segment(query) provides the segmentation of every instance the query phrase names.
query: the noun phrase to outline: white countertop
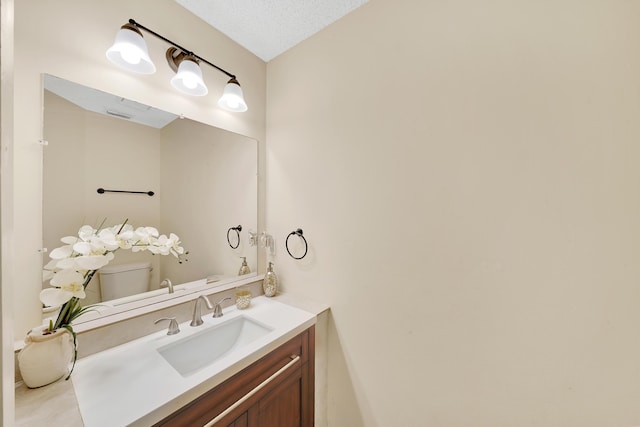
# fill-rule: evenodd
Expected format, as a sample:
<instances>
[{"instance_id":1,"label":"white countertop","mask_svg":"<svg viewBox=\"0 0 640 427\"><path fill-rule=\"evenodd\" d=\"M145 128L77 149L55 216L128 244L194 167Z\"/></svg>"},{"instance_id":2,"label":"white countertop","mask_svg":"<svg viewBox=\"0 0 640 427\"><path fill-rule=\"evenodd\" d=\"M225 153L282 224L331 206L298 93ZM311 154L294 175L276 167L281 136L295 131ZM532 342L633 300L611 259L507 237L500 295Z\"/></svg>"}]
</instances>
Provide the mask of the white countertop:
<instances>
[{"instance_id":1,"label":"white countertop","mask_svg":"<svg viewBox=\"0 0 640 427\"><path fill-rule=\"evenodd\" d=\"M329 308L323 305L304 303L294 297L280 295L274 298L255 297L248 310L238 310L233 306L224 309L224 316L216 320L209 315L203 315L204 325L194 328L186 322L180 325L181 333L171 336L162 331L81 359L77 363L71 381L63 381L38 389L30 390L22 385L16 389L17 425L51 425L51 411L65 416L66 421L79 426L106 426L113 427L122 425L147 426L155 423L240 371L315 323L316 315ZM273 326L273 330L230 357L223 357L194 374L182 377L155 349L231 319L239 315ZM54 403L52 394L65 400L64 408ZM78 408L83 417L77 420Z\"/></svg>"},{"instance_id":2,"label":"white countertop","mask_svg":"<svg viewBox=\"0 0 640 427\"><path fill-rule=\"evenodd\" d=\"M162 331L79 360L76 366L72 379L82 418L86 427L110 427L130 425L148 425L157 422L268 353L314 324L317 317L313 314L261 296L253 299L248 310L238 310L234 305L225 309L223 317L215 319L210 316L203 316L204 324L193 328L186 322L180 325L181 333L169 336ZM239 316L243 316L268 325L274 329L252 342L220 358L197 372L183 377L157 352L158 348Z\"/></svg>"}]
</instances>

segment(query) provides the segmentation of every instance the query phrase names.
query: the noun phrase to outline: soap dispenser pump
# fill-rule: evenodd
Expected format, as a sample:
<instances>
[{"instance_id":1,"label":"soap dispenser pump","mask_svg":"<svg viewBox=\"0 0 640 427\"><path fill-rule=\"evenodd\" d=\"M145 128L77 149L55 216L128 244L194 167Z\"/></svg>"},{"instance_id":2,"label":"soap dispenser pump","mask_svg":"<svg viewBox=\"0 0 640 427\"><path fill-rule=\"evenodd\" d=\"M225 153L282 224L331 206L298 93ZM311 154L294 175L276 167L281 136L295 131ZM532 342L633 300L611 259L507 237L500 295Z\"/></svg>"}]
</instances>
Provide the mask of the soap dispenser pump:
<instances>
[{"instance_id":1,"label":"soap dispenser pump","mask_svg":"<svg viewBox=\"0 0 640 427\"><path fill-rule=\"evenodd\" d=\"M264 278L263 283L263 288L265 296L272 297L276 295L277 291L278 284L278 280L277 276L273 270L273 263L269 261L267 271Z\"/></svg>"},{"instance_id":2,"label":"soap dispenser pump","mask_svg":"<svg viewBox=\"0 0 640 427\"><path fill-rule=\"evenodd\" d=\"M238 275L241 276L247 274L248 274L251 272L249 267L246 261L246 257L242 257L243 259Z\"/></svg>"}]
</instances>

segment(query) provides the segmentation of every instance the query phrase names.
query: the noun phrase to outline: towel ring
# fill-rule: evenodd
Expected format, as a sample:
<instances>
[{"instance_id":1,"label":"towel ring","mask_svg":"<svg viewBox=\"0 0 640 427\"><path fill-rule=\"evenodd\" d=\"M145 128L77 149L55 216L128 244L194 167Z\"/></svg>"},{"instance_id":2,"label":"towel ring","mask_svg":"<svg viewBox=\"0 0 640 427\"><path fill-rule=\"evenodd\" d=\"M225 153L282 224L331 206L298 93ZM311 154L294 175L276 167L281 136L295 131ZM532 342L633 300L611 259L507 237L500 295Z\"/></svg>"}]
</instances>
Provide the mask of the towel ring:
<instances>
[{"instance_id":1,"label":"towel ring","mask_svg":"<svg viewBox=\"0 0 640 427\"><path fill-rule=\"evenodd\" d=\"M229 245L232 249L236 249L239 247L240 241L240 232L242 231L242 227L243 226L239 225L236 227L232 227L228 229L227 234L227 240ZM237 244L234 246L231 242L230 233L232 230L236 232L237 238Z\"/></svg>"},{"instance_id":2,"label":"towel ring","mask_svg":"<svg viewBox=\"0 0 640 427\"><path fill-rule=\"evenodd\" d=\"M299 228L289 233L289 234L286 239L285 244L286 249L289 255L293 258L297 260L299 260L305 257L308 251L308 244L304 236L303 235L303 230ZM289 238L293 235L295 235L301 238L304 243L305 247L304 253L302 256L298 257L294 256L290 251L288 245Z\"/></svg>"}]
</instances>

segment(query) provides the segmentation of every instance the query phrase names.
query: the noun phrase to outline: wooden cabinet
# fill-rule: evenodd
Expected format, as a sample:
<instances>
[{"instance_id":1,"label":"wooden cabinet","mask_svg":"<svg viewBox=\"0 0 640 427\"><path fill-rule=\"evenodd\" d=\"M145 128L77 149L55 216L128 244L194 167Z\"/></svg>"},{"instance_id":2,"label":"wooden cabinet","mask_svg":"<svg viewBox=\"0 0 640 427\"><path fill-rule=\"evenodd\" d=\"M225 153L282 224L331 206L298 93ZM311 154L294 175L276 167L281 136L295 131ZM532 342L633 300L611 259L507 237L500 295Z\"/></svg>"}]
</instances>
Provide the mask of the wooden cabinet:
<instances>
[{"instance_id":1,"label":"wooden cabinet","mask_svg":"<svg viewBox=\"0 0 640 427\"><path fill-rule=\"evenodd\" d=\"M232 377L158 423L155 426L190 427L209 425L219 427L312 427L314 423L314 350L315 330L313 326Z\"/></svg>"}]
</instances>

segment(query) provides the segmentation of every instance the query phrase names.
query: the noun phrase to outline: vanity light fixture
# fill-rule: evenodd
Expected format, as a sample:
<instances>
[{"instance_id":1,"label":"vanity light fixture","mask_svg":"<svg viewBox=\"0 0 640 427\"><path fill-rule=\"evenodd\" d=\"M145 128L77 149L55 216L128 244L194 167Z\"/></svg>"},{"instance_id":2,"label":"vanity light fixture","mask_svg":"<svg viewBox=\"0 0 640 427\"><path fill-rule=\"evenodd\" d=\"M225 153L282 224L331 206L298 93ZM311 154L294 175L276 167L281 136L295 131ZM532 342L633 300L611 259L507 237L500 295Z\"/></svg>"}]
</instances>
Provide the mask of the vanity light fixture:
<instances>
[{"instance_id":1,"label":"vanity light fixture","mask_svg":"<svg viewBox=\"0 0 640 427\"><path fill-rule=\"evenodd\" d=\"M127 70L144 74L153 74L156 70L155 66L149 56L147 46L140 31L136 26L129 23L122 26L120 30L118 31L113 45L107 50L106 55L111 62Z\"/></svg>"},{"instance_id":2,"label":"vanity light fixture","mask_svg":"<svg viewBox=\"0 0 640 427\"><path fill-rule=\"evenodd\" d=\"M171 80L172 86L178 90L188 95L203 96L207 94L208 90L202 78L202 73L198 64L199 62L195 56L179 52L178 49L172 47L167 50L166 57L169 64L176 74Z\"/></svg>"},{"instance_id":3,"label":"vanity light fixture","mask_svg":"<svg viewBox=\"0 0 640 427\"><path fill-rule=\"evenodd\" d=\"M166 51L166 59L170 67L176 74L171 80L172 87L186 94L196 96L203 96L207 94L208 90L203 80L199 63L206 63L229 77L222 96L217 103L220 108L233 112L242 112L247 111L247 106L239 83L234 75L133 20L129 19L128 23L123 25L117 33L114 44L107 50L106 55L109 60L116 65L127 70L144 74L153 74L156 69L148 54L148 51L141 29L173 46Z\"/></svg>"}]
</instances>

